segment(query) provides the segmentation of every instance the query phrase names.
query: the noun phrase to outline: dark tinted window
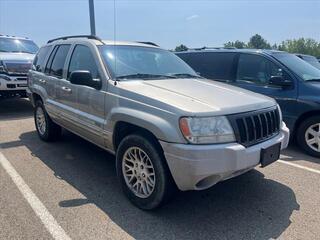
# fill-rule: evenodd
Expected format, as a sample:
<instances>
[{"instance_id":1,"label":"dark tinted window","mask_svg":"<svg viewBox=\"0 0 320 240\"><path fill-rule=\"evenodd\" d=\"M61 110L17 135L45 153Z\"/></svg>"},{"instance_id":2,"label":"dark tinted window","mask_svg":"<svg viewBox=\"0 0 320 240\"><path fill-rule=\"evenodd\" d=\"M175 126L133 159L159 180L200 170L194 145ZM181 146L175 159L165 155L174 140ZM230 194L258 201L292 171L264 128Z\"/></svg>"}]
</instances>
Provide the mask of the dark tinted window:
<instances>
[{"instance_id":1,"label":"dark tinted window","mask_svg":"<svg viewBox=\"0 0 320 240\"><path fill-rule=\"evenodd\" d=\"M47 46L40 48L40 49L37 54L33 62L33 67L32 65L33 70L43 72L44 70L44 62L50 49L50 47L48 46Z\"/></svg>"},{"instance_id":2,"label":"dark tinted window","mask_svg":"<svg viewBox=\"0 0 320 240\"><path fill-rule=\"evenodd\" d=\"M216 80L233 80L233 67L234 63L235 53L229 53L199 52L197 53L187 53L177 54L181 58L203 77Z\"/></svg>"},{"instance_id":3,"label":"dark tinted window","mask_svg":"<svg viewBox=\"0 0 320 240\"><path fill-rule=\"evenodd\" d=\"M70 45L60 45L57 50L54 57L50 70L50 75L52 75L59 78L62 78L63 70L63 69L68 52L70 48Z\"/></svg>"},{"instance_id":4,"label":"dark tinted window","mask_svg":"<svg viewBox=\"0 0 320 240\"><path fill-rule=\"evenodd\" d=\"M45 71L45 73L49 73L50 71L50 70L52 63L53 59L58 48L58 46L55 46L51 53L49 58L46 64Z\"/></svg>"},{"instance_id":5,"label":"dark tinted window","mask_svg":"<svg viewBox=\"0 0 320 240\"><path fill-rule=\"evenodd\" d=\"M269 81L272 76L281 76L288 80L290 79L288 75L281 69L282 68L268 59L262 56L253 54L241 54L239 58L237 73L237 78L236 76L237 81L244 82L250 82L261 85L268 85Z\"/></svg>"},{"instance_id":6,"label":"dark tinted window","mask_svg":"<svg viewBox=\"0 0 320 240\"><path fill-rule=\"evenodd\" d=\"M88 47L81 45L77 45L74 50L70 61L68 73L68 78L72 72L76 70L86 70L90 72L93 78L99 78L98 69L91 51Z\"/></svg>"}]
</instances>

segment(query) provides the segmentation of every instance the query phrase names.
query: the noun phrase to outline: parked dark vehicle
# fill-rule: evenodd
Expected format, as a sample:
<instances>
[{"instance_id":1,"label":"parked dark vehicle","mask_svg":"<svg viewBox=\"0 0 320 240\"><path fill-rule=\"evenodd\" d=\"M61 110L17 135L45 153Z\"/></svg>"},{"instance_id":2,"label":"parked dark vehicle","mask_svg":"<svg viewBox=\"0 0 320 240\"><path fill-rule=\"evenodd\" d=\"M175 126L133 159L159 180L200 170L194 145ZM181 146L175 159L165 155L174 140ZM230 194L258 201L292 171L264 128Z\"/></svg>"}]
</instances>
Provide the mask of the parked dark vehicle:
<instances>
[{"instance_id":1,"label":"parked dark vehicle","mask_svg":"<svg viewBox=\"0 0 320 240\"><path fill-rule=\"evenodd\" d=\"M284 120L292 133L291 137L296 139L300 147L309 154L320 158L320 71L293 54L272 50L226 49L203 49L201 50L192 50L176 53L181 58L203 77L227 83L270 96L276 99L282 109Z\"/></svg>"},{"instance_id":2,"label":"parked dark vehicle","mask_svg":"<svg viewBox=\"0 0 320 240\"><path fill-rule=\"evenodd\" d=\"M296 56L297 56L310 64L318 69L320 69L320 64L319 59L318 59L315 57L310 55L300 54L296 54Z\"/></svg>"}]
</instances>

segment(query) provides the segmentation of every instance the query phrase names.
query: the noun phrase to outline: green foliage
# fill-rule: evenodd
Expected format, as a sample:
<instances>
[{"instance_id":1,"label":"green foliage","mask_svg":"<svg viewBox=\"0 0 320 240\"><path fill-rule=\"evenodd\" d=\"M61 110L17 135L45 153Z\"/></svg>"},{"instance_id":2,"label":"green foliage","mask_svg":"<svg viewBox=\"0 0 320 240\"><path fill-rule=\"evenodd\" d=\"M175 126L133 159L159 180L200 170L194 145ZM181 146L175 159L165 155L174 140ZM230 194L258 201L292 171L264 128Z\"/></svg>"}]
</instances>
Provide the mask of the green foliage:
<instances>
[{"instance_id":1,"label":"green foliage","mask_svg":"<svg viewBox=\"0 0 320 240\"><path fill-rule=\"evenodd\" d=\"M248 48L257 49L271 49L271 45L260 35L259 34L255 34L255 35L251 37L247 45L248 45Z\"/></svg>"},{"instance_id":2,"label":"green foliage","mask_svg":"<svg viewBox=\"0 0 320 240\"><path fill-rule=\"evenodd\" d=\"M224 47L229 48L236 48L241 49L245 48L262 49L271 49L285 51L291 53L296 53L312 55L320 59L320 42L310 38L302 38L283 41L279 44L274 44L272 45L259 34L254 34L250 39L248 43L238 40L234 41L230 41L224 44ZM189 49L185 45L181 44L181 45L176 47L174 51L184 51Z\"/></svg>"},{"instance_id":3,"label":"green foliage","mask_svg":"<svg viewBox=\"0 0 320 240\"><path fill-rule=\"evenodd\" d=\"M224 44L224 47L229 48L233 48L233 47L238 49L242 49L247 47L246 43L238 40L234 41L236 42L230 42L230 41Z\"/></svg>"},{"instance_id":4,"label":"green foliage","mask_svg":"<svg viewBox=\"0 0 320 240\"><path fill-rule=\"evenodd\" d=\"M320 56L320 42L317 42L316 40L308 38L308 39L303 38L299 38L299 39L288 40L284 41L279 45L278 49L284 51L292 53L298 53L311 55L315 56L319 58Z\"/></svg>"},{"instance_id":5,"label":"green foliage","mask_svg":"<svg viewBox=\"0 0 320 240\"><path fill-rule=\"evenodd\" d=\"M188 50L188 47L182 44L180 45L175 48L176 53L177 52L186 51Z\"/></svg>"},{"instance_id":6,"label":"green foliage","mask_svg":"<svg viewBox=\"0 0 320 240\"><path fill-rule=\"evenodd\" d=\"M251 37L248 43L246 43L242 41L237 40L233 42L231 41L228 42L224 44L224 47L234 47L240 49L246 48L257 49L270 49L278 46L273 45L271 48L270 42L269 44L261 35L257 34L255 34L255 35Z\"/></svg>"}]
</instances>

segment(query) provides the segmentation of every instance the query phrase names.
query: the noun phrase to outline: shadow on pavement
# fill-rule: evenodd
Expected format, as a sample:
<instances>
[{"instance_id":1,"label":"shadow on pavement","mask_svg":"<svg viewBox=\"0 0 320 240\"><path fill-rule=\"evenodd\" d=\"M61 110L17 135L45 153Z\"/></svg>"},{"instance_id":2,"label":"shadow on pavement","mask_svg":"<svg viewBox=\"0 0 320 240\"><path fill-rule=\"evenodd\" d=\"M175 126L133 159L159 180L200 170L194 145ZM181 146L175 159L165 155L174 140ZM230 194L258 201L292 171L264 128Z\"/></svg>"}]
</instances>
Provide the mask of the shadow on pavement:
<instances>
[{"instance_id":1,"label":"shadow on pavement","mask_svg":"<svg viewBox=\"0 0 320 240\"><path fill-rule=\"evenodd\" d=\"M0 99L0 121L3 120L11 120L28 118L33 116L33 108L29 100L24 98L12 98L8 99Z\"/></svg>"},{"instance_id":2,"label":"shadow on pavement","mask_svg":"<svg viewBox=\"0 0 320 240\"><path fill-rule=\"evenodd\" d=\"M291 162L292 161L301 161L301 160L320 164L320 158L316 158L309 155L308 155L301 150L295 143L291 143L291 145L287 149L282 152L282 155L281 159Z\"/></svg>"},{"instance_id":3,"label":"shadow on pavement","mask_svg":"<svg viewBox=\"0 0 320 240\"><path fill-rule=\"evenodd\" d=\"M37 157L50 168L54 171L55 176L67 182L86 197L82 199L66 199L56 204L66 208L79 206L90 203L94 204L106 213L116 224L133 237L139 239L260 239L258 240L277 238L290 224L290 217L293 211L299 209L294 192L287 186L270 179L265 179L263 174L258 171L254 170L237 178L220 183L208 190L197 192L178 192L170 203L153 212L144 212L131 205L122 193L116 178L114 157L103 150L68 132L64 134L63 140L49 144L40 142L34 131L20 135L21 143L31 150L32 154ZM9 142L6 147L11 147Z\"/></svg>"}]
</instances>

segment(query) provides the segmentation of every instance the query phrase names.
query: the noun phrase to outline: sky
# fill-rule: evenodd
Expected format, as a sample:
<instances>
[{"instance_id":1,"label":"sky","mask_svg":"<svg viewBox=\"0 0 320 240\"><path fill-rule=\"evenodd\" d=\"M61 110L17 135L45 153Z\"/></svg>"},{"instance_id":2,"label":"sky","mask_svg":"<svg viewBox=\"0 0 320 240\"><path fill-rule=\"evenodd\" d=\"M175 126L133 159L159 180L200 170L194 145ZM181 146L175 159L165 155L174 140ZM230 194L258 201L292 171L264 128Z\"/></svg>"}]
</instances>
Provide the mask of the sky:
<instances>
[{"instance_id":1,"label":"sky","mask_svg":"<svg viewBox=\"0 0 320 240\"><path fill-rule=\"evenodd\" d=\"M213 0L209 1L193 0L114 0L95 0L95 9L96 31L98 36L104 39L138 41L152 41L165 48L171 49L183 43L189 47L200 47L205 46L220 47L226 42L235 40L248 41L250 37L256 33L260 34L272 44L279 43L284 40L303 37L310 38L320 41L320 0L253 0L249 1L235 0ZM66 35L90 34L90 30L88 6L88 0L0 0L0 34L5 34L30 37L40 46L50 39Z\"/></svg>"}]
</instances>

